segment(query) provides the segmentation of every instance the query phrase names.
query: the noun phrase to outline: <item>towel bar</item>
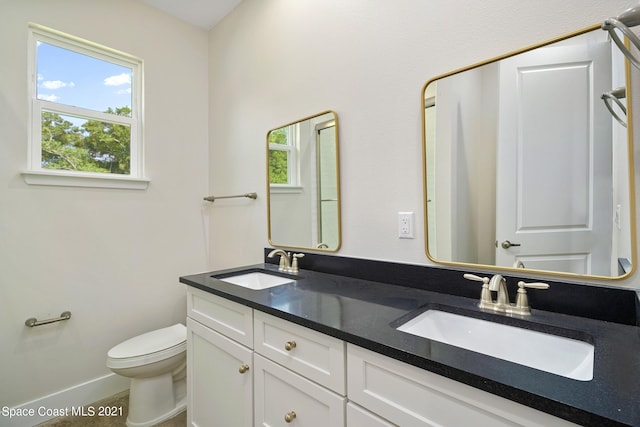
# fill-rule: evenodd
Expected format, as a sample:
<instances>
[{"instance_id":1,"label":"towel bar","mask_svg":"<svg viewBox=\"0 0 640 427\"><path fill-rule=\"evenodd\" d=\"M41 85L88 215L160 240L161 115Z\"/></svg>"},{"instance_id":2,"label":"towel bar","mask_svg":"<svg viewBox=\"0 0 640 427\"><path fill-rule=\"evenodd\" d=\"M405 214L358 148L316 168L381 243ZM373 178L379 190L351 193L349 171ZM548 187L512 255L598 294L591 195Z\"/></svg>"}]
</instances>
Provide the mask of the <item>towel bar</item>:
<instances>
[{"instance_id":1,"label":"towel bar","mask_svg":"<svg viewBox=\"0 0 640 427\"><path fill-rule=\"evenodd\" d=\"M212 196L204 197L205 202L206 201L213 202L217 199L234 198L245 197L253 199L257 199L257 193L253 192L251 193L247 193L238 195L226 196L221 196L215 197L217 196Z\"/></svg>"},{"instance_id":2,"label":"towel bar","mask_svg":"<svg viewBox=\"0 0 640 427\"><path fill-rule=\"evenodd\" d=\"M61 321L70 319L71 315L71 311L66 311L62 313L61 313L60 317L42 320L39 321L35 318L30 318L25 321L25 325L29 327L33 327L42 325Z\"/></svg>"}]
</instances>

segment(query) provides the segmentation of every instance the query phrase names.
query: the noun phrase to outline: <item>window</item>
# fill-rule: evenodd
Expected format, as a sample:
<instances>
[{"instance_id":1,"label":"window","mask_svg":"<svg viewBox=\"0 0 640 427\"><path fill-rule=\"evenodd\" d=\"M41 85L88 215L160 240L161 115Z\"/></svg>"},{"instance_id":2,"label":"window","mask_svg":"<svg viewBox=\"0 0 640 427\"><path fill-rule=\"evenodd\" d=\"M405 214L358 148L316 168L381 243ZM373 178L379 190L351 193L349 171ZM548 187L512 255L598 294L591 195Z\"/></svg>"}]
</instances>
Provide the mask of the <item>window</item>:
<instances>
[{"instance_id":1,"label":"window","mask_svg":"<svg viewBox=\"0 0 640 427\"><path fill-rule=\"evenodd\" d=\"M298 185L298 170L297 157L299 125L293 124L271 131L268 136L269 148L269 178L271 187L293 187Z\"/></svg>"},{"instance_id":2,"label":"window","mask_svg":"<svg viewBox=\"0 0 640 427\"><path fill-rule=\"evenodd\" d=\"M29 142L29 168L23 174L27 183L34 184L134 188L146 188L148 181L144 179L141 111L142 89L142 61L138 58L31 23L30 28L30 70L31 124Z\"/></svg>"}]
</instances>

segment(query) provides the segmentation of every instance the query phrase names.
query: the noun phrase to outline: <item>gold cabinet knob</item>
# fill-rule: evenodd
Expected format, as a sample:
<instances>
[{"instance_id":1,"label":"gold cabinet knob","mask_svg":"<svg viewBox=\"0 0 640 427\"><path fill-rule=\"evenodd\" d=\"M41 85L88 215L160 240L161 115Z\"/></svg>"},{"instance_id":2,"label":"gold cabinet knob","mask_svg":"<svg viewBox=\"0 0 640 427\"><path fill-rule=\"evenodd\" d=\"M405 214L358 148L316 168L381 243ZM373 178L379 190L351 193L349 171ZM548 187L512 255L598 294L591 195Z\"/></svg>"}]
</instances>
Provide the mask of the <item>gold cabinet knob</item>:
<instances>
[{"instance_id":1,"label":"gold cabinet knob","mask_svg":"<svg viewBox=\"0 0 640 427\"><path fill-rule=\"evenodd\" d=\"M295 341L292 340L287 342L284 347L286 351L290 351L294 349L297 345Z\"/></svg>"},{"instance_id":2,"label":"gold cabinet knob","mask_svg":"<svg viewBox=\"0 0 640 427\"><path fill-rule=\"evenodd\" d=\"M248 366L250 365L244 364L239 367L239 373L242 374L243 374L249 371L250 367Z\"/></svg>"},{"instance_id":3,"label":"gold cabinet knob","mask_svg":"<svg viewBox=\"0 0 640 427\"><path fill-rule=\"evenodd\" d=\"M284 419L286 423L291 423L296 417L297 416L295 412L293 411L291 411L285 415Z\"/></svg>"}]
</instances>

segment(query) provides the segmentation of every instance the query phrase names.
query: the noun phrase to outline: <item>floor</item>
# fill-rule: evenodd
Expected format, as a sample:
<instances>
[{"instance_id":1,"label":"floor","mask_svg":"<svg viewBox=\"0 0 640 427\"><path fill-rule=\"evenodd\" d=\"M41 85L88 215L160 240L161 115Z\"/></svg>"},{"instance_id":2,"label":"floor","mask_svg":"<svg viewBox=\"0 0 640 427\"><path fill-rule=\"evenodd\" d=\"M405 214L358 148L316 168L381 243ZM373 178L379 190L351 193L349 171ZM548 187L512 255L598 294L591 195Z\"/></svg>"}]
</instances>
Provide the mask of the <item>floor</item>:
<instances>
[{"instance_id":1,"label":"floor","mask_svg":"<svg viewBox=\"0 0 640 427\"><path fill-rule=\"evenodd\" d=\"M126 420L128 408L128 390L106 399L87 406L90 406L96 409L102 407L109 407L122 408L122 415L112 416L81 416L73 416L56 418L40 424L36 427L121 427L126 426ZM187 423L186 418L186 412L182 412L173 418L157 425L156 427L185 427ZM86 413L90 413L87 409Z\"/></svg>"}]
</instances>

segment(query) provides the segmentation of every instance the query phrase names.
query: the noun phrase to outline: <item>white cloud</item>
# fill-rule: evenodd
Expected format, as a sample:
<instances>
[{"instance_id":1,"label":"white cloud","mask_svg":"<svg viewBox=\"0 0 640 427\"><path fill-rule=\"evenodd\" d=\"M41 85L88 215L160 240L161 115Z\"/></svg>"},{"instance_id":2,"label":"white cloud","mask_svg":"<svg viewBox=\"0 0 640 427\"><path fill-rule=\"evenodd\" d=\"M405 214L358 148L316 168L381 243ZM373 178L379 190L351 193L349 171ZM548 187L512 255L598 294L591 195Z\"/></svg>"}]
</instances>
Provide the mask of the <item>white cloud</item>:
<instances>
[{"instance_id":1,"label":"white cloud","mask_svg":"<svg viewBox=\"0 0 640 427\"><path fill-rule=\"evenodd\" d=\"M60 98L54 94L38 94L38 99L39 99L52 102L55 102Z\"/></svg>"},{"instance_id":2,"label":"white cloud","mask_svg":"<svg viewBox=\"0 0 640 427\"><path fill-rule=\"evenodd\" d=\"M108 86L118 86L127 84L131 84L131 74L127 73L122 73L122 74L111 76L104 79L104 84Z\"/></svg>"},{"instance_id":3,"label":"white cloud","mask_svg":"<svg viewBox=\"0 0 640 427\"><path fill-rule=\"evenodd\" d=\"M56 80L52 81L44 81L39 85L43 88L51 90L54 90L66 87L73 87L75 86L74 82L64 82L59 80Z\"/></svg>"}]
</instances>

